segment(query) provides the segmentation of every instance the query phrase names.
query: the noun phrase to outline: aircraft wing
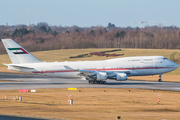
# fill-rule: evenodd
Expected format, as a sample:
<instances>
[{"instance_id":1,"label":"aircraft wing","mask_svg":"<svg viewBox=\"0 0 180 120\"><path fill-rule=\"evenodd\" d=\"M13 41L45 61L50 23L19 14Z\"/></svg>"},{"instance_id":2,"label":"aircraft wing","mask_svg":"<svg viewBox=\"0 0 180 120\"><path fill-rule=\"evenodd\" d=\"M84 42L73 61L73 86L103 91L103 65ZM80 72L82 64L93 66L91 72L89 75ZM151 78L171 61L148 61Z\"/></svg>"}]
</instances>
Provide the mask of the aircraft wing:
<instances>
[{"instance_id":1,"label":"aircraft wing","mask_svg":"<svg viewBox=\"0 0 180 120\"><path fill-rule=\"evenodd\" d=\"M68 66L63 66L67 69L65 70L79 71L79 74L78 75L84 79L85 76L85 79L90 81L93 80L102 81L108 79L114 79L119 81L120 80L127 80L127 74L131 73L129 72L131 71L124 71L120 72L114 71L104 71L88 70L78 70L80 69L74 70L76 69L71 68Z\"/></svg>"},{"instance_id":2,"label":"aircraft wing","mask_svg":"<svg viewBox=\"0 0 180 120\"><path fill-rule=\"evenodd\" d=\"M76 70L68 66L64 65L64 68L67 70L77 71L79 70Z\"/></svg>"}]
</instances>

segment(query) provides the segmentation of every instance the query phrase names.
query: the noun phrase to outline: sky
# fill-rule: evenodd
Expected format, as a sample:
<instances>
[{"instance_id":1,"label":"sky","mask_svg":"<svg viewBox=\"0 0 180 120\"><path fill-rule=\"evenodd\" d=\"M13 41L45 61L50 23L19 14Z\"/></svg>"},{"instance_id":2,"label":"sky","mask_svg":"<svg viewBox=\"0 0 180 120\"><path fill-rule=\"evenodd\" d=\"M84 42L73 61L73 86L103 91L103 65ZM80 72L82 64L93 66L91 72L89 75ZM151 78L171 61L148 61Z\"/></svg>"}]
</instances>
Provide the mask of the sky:
<instances>
[{"instance_id":1,"label":"sky","mask_svg":"<svg viewBox=\"0 0 180 120\"><path fill-rule=\"evenodd\" d=\"M180 27L180 0L0 0L1 7L0 14L0 25L6 25L7 22L9 26L10 25L16 25L23 24L27 25L27 23L34 24L41 22L45 22L52 26L55 25L60 26L58 25L65 26L71 26L76 25L80 27L103 26L107 26L109 22L113 24L118 27L139 27L141 23L135 24L135 22L148 21L148 22L143 24L143 26L152 26L162 24L165 26L170 26L174 25L175 26Z\"/></svg>"}]
</instances>

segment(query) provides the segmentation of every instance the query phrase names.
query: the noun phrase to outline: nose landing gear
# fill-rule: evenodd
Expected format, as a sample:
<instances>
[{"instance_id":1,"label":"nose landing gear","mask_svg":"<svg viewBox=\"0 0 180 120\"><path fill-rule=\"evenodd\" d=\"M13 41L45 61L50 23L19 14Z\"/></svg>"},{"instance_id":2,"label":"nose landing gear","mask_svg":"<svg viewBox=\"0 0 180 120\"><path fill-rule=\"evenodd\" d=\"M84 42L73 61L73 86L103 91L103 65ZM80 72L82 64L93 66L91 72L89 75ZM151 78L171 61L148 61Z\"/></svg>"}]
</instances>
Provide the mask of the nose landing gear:
<instances>
[{"instance_id":1,"label":"nose landing gear","mask_svg":"<svg viewBox=\"0 0 180 120\"><path fill-rule=\"evenodd\" d=\"M159 74L159 77L158 82L162 82L162 79L161 78L162 74Z\"/></svg>"}]
</instances>

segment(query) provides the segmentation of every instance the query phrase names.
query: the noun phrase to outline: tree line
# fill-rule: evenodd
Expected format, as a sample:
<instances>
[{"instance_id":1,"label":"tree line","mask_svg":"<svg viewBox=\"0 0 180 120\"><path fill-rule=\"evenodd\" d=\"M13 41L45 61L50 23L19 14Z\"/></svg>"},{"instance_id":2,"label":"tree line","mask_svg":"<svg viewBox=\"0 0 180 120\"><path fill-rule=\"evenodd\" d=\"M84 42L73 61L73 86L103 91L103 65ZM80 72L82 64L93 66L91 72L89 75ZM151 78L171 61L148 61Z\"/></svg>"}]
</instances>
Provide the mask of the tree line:
<instances>
[{"instance_id":1,"label":"tree line","mask_svg":"<svg viewBox=\"0 0 180 120\"><path fill-rule=\"evenodd\" d=\"M37 25L25 26L27 25L7 26L0 25L0 38L12 38L30 52L35 51L53 50L58 49L70 49L93 48L134 48L157 49L180 49L180 29L174 26L164 27L156 27L158 26L146 27L141 29L137 27L138 28L125 27L127 28L117 27L113 24L109 23L107 27L100 26L84 27L73 26L69 27L65 26L64 27L60 26L50 26L46 23L38 23ZM6 52L2 44L0 44L0 54L4 54Z\"/></svg>"}]
</instances>

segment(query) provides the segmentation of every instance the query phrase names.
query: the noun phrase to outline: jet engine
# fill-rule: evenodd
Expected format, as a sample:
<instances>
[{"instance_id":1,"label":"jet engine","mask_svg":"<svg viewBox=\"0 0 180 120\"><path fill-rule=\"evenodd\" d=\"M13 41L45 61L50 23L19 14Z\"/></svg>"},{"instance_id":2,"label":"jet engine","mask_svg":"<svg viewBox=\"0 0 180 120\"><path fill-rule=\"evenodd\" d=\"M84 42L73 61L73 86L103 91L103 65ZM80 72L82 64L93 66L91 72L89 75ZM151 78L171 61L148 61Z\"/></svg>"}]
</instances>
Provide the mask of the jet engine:
<instances>
[{"instance_id":1,"label":"jet engine","mask_svg":"<svg viewBox=\"0 0 180 120\"><path fill-rule=\"evenodd\" d=\"M97 72L96 77L97 82L99 80L106 80L107 78L107 73L101 72Z\"/></svg>"},{"instance_id":2,"label":"jet engine","mask_svg":"<svg viewBox=\"0 0 180 120\"><path fill-rule=\"evenodd\" d=\"M86 80L93 80L102 81L107 79L107 73L103 72L95 72L94 74L88 75L86 76Z\"/></svg>"},{"instance_id":3,"label":"jet engine","mask_svg":"<svg viewBox=\"0 0 180 120\"><path fill-rule=\"evenodd\" d=\"M125 73L116 73L116 81L126 81L127 79L127 74Z\"/></svg>"}]
</instances>

